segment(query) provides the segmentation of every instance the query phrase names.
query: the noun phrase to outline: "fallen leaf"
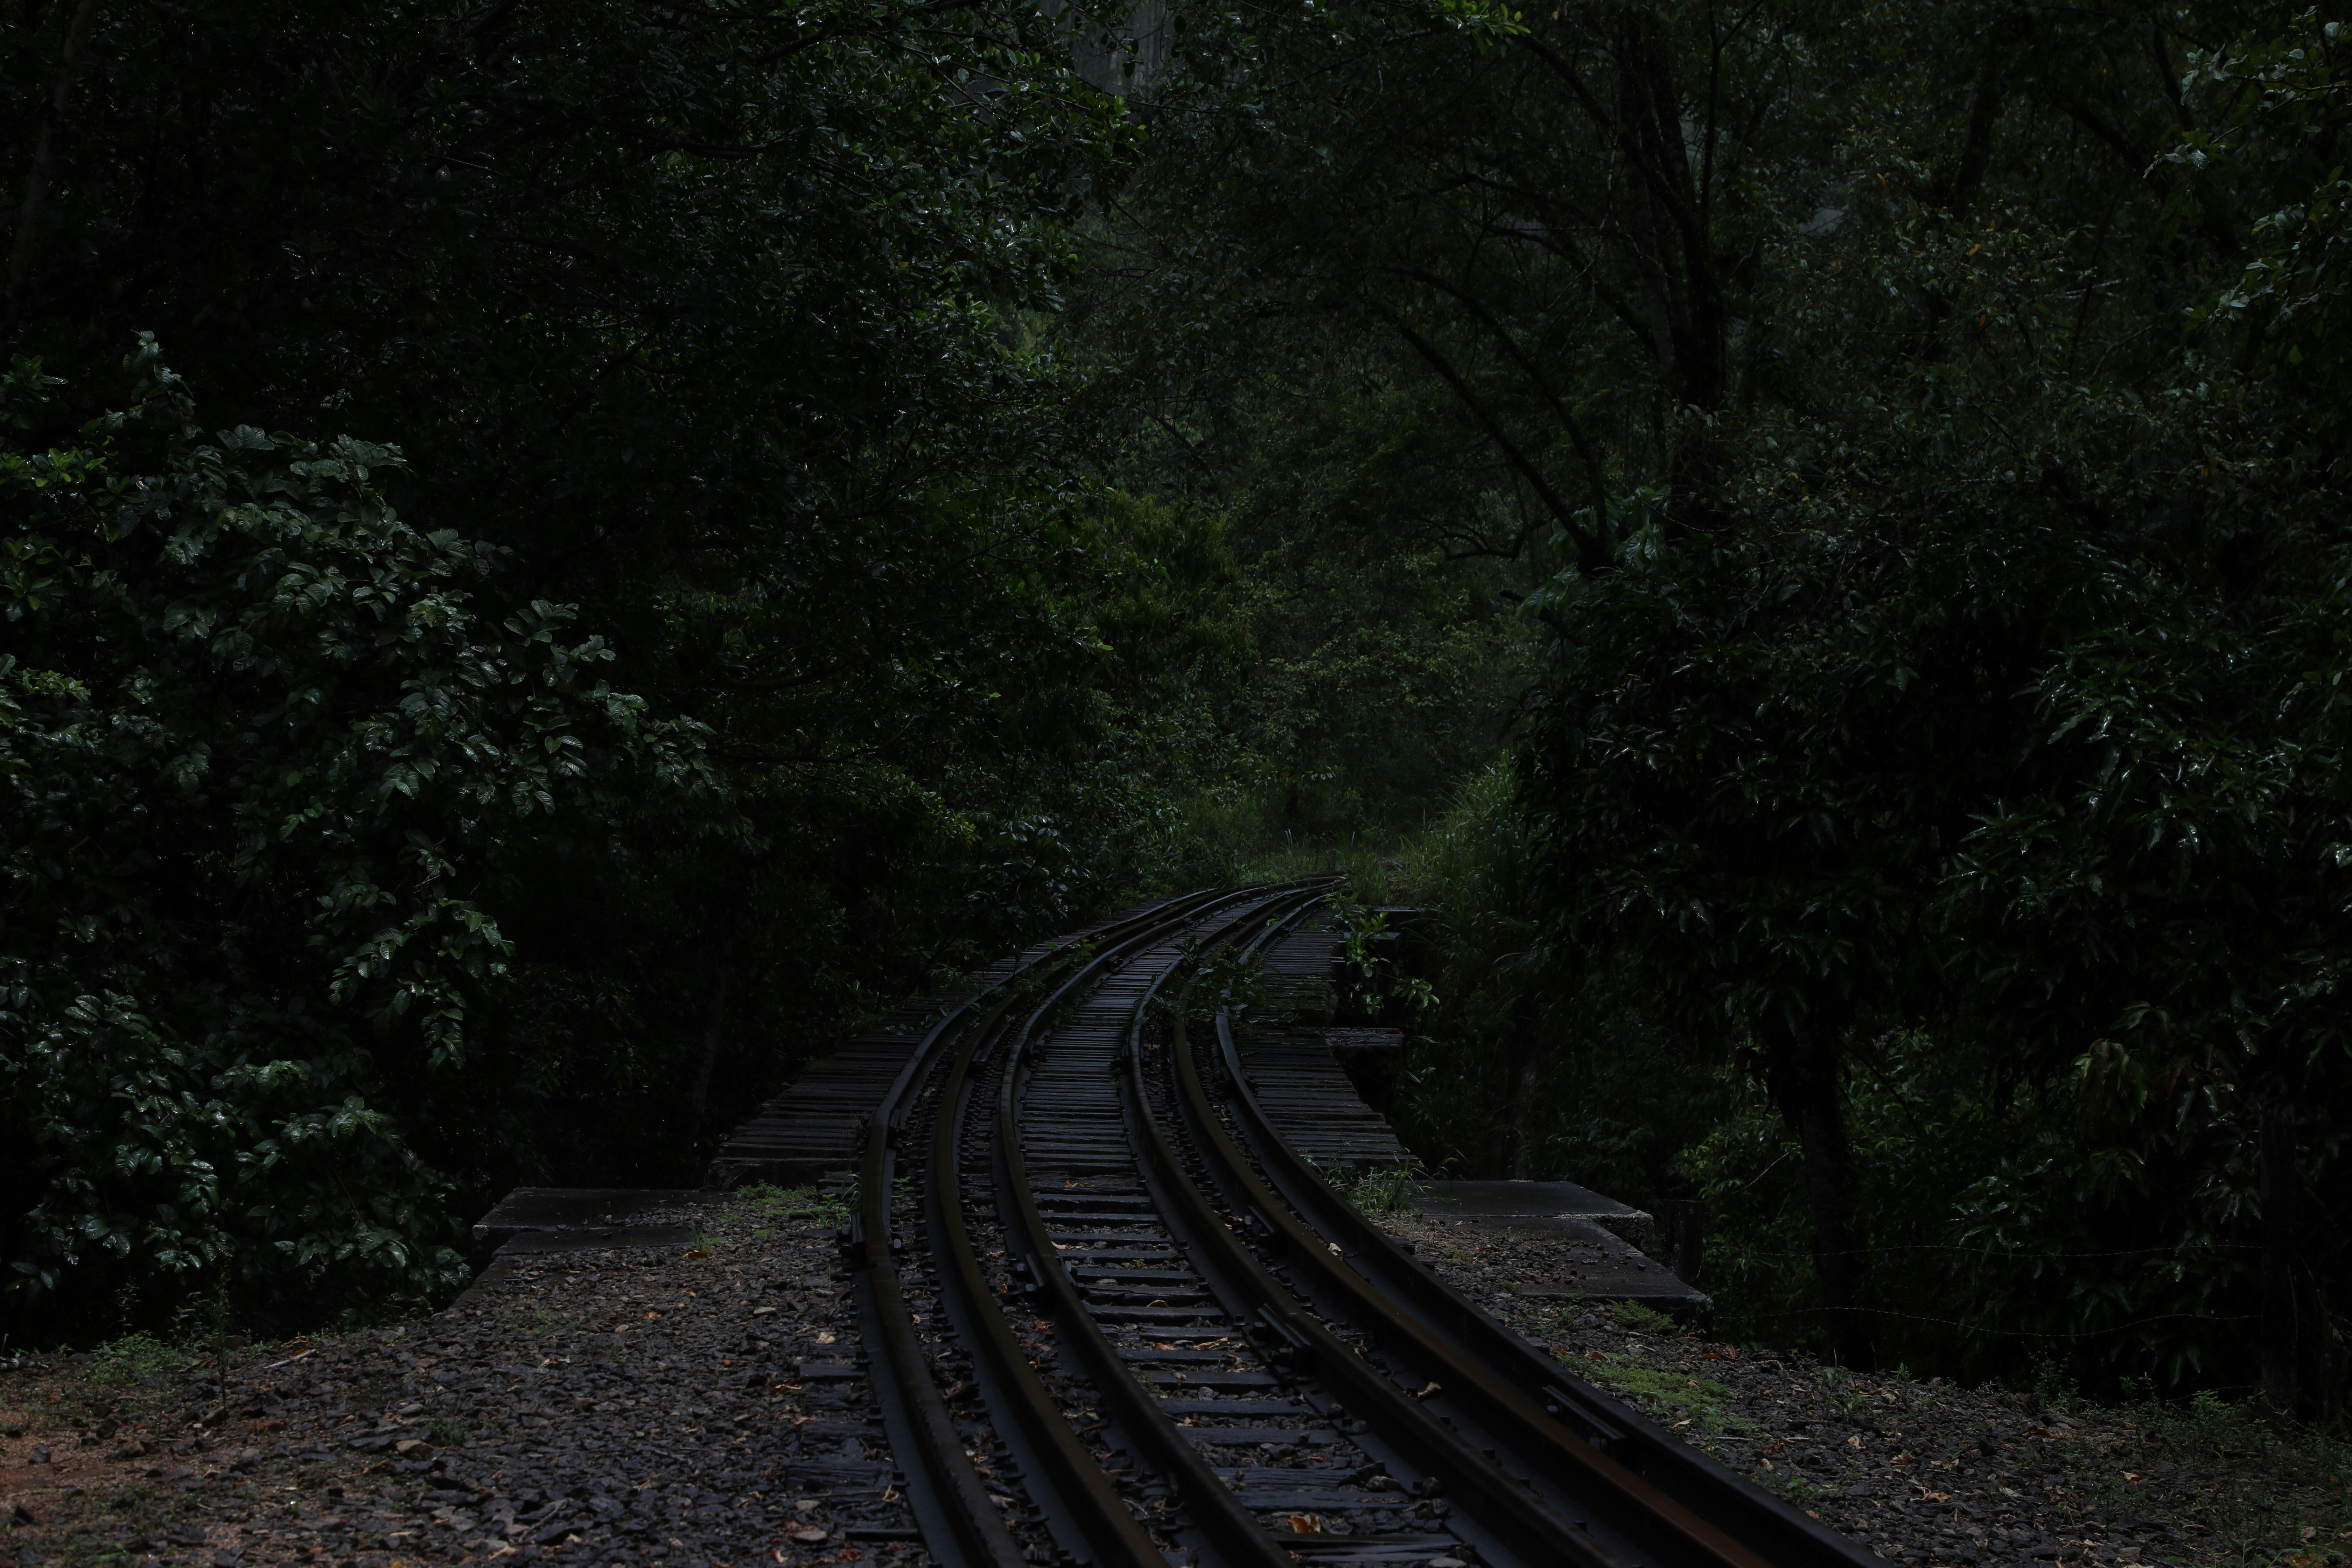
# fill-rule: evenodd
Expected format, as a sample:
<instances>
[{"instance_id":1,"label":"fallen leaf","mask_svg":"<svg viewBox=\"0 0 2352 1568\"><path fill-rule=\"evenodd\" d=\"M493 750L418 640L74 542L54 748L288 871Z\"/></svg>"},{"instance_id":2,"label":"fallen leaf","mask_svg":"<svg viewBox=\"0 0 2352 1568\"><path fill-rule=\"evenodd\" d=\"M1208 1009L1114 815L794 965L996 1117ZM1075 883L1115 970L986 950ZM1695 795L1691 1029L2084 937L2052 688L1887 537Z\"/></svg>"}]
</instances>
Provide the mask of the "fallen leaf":
<instances>
[{"instance_id":1,"label":"fallen leaf","mask_svg":"<svg viewBox=\"0 0 2352 1568\"><path fill-rule=\"evenodd\" d=\"M1322 1534L1322 1525L1318 1516L1311 1514L1294 1514L1289 1517L1289 1524L1294 1533L1304 1534Z\"/></svg>"}]
</instances>

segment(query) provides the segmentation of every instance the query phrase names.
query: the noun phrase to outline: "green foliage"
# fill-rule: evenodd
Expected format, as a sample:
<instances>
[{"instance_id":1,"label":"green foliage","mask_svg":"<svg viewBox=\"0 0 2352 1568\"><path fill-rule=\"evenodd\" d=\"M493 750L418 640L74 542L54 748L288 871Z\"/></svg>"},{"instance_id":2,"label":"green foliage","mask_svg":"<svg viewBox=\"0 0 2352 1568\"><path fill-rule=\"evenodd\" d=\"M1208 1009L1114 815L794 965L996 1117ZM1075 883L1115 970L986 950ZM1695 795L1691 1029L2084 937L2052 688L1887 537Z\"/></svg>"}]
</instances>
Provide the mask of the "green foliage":
<instances>
[{"instance_id":1,"label":"green foliage","mask_svg":"<svg viewBox=\"0 0 2352 1568\"><path fill-rule=\"evenodd\" d=\"M5 1230L10 1297L25 1304L61 1291L79 1302L151 1284L162 1300L205 1278L299 1296L311 1310L373 1311L440 1289L461 1268L438 1219L448 1183L403 1137L396 1113L463 1072L476 1016L511 948L483 898L501 858L551 829L558 812L585 827L642 793L690 794L701 770L695 728L647 719L643 702L599 678L612 656L599 638L567 636L568 606L484 599L499 552L449 531L415 531L383 498L400 455L352 438L321 444L240 426L204 439L189 395L147 341L131 361L133 401L64 447L0 447L12 654L0 657L0 779L5 783L6 942L0 962L0 1187L21 1195ZM18 429L57 382L21 363L0 392Z\"/></svg>"},{"instance_id":2,"label":"green foliage","mask_svg":"<svg viewBox=\"0 0 2352 1568\"><path fill-rule=\"evenodd\" d=\"M11 1330L107 1331L47 1291L152 1274L136 1312L157 1321L206 1269L233 1276L239 1313L284 1323L415 1300L459 1279L456 1226L514 1183L691 1182L733 1121L877 1009L1198 864L1173 798L1214 767L1211 701L1250 661L1229 534L1216 509L1123 495L1087 470L1093 433L1081 379L1044 346L1076 265L1071 225L1119 183L1139 125L1071 71L1071 27L1021 0L963 8L945 33L928 6L856 0L760 15L725 6L656 17L612 0L534 0L505 8L206 3L174 14L100 7L77 76L58 86L66 13L15 17L0 106L45 132L54 165L25 202L6 311L10 344L66 381L47 405L17 398L5 587L26 623L9 641L10 744L89 752L43 847L80 856L37 871L60 908L9 905L7 1059L11 1146L0 1153L7 1258L46 1308L10 1297ZM111 366L144 331L203 391L216 457L136 416L109 448L81 427L122 395ZM211 463L235 515L281 533L291 577L274 589L206 545L184 592L137 549L184 528ZM84 563L33 503L148 475L173 487L176 510ZM37 639L98 640L120 580L150 642L211 649L145 695ZM310 446L257 433L322 412L375 440ZM103 807L117 768L150 780L128 825ZM612 648L626 649L635 698L598 686ZM57 935L74 870L87 928Z\"/></svg>"},{"instance_id":3,"label":"green foliage","mask_svg":"<svg viewBox=\"0 0 2352 1568\"><path fill-rule=\"evenodd\" d=\"M1633 1301L1617 1301L1611 1306L1611 1314L1620 1325L1633 1331L1654 1334L1671 1331L1674 1326L1673 1320L1667 1315Z\"/></svg>"},{"instance_id":4,"label":"green foliage","mask_svg":"<svg viewBox=\"0 0 2352 1568\"><path fill-rule=\"evenodd\" d=\"M1193 979L1181 994L1192 1024L1211 1024L1219 1011L1230 1011L1237 1026L1265 1005L1268 967L1264 948L1244 952L1238 941L1224 943L1202 959L1197 943L1187 938L1186 952L1194 967ZM1175 1000L1161 994L1171 1008Z\"/></svg>"},{"instance_id":5,"label":"green foliage","mask_svg":"<svg viewBox=\"0 0 2352 1568\"><path fill-rule=\"evenodd\" d=\"M92 1382L100 1384L136 1384L184 1366L189 1359L187 1352L142 1331L99 1344L93 1351L89 1375Z\"/></svg>"},{"instance_id":6,"label":"green foliage","mask_svg":"<svg viewBox=\"0 0 2352 1568\"><path fill-rule=\"evenodd\" d=\"M827 1193L813 1186L782 1188L769 1184L751 1184L737 1189L732 1195L735 1205L763 1220L803 1222L828 1227L847 1223L855 1205L855 1193L847 1188Z\"/></svg>"},{"instance_id":7,"label":"green foliage","mask_svg":"<svg viewBox=\"0 0 2352 1568\"><path fill-rule=\"evenodd\" d=\"M1416 1211L1427 1173L1413 1158L1403 1163L1370 1168L1349 1178L1334 1179L1333 1184L1352 1205L1367 1213L1408 1213Z\"/></svg>"},{"instance_id":8,"label":"green foliage","mask_svg":"<svg viewBox=\"0 0 2352 1568\"><path fill-rule=\"evenodd\" d=\"M1131 241L1154 259L1152 309L1186 323L1131 366L1143 402L1222 478L1286 447L1303 542L1322 516L1349 516L1364 540L1447 539L1521 598L1536 638L1517 779L1474 785L1423 854L1451 933L1442 1014L1407 1060L1402 1121L1426 1154L1468 1174L1571 1174L1633 1198L1704 1195L1719 1207L1712 1265L1732 1311L1864 1363L1884 1352L2022 1374L2033 1347L2062 1347L2083 1375L2250 1378L2254 1123L2296 1123L2303 1185L2322 1210L2344 1201L2332 1109L2352 1089L2342 1027L2345 607L2352 544L2341 523L2344 56L2334 22L2284 6L2013 13L1960 5L1849 10L1562 7L1498 24L1391 0L1203 26L1169 79ZM2314 1287L2341 1293L2343 1240L2305 1222L2294 1249Z\"/></svg>"},{"instance_id":9,"label":"green foliage","mask_svg":"<svg viewBox=\"0 0 2352 1568\"><path fill-rule=\"evenodd\" d=\"M1688 1424L1707 1434L1722 1431L1722 1406L1736 1397L1732 1389L1717 1380L1694 1377L1684 1372L1646 1366L1625 1357L1587 1363L1599 1382L1633 1397L1637 1404L1679 1425ZM1612 1307L1612 1313L1624 1327L1640 1332L1662 1332L1671 1328L1671 1319L1633 1303L1621 1302Z\"/></svg>"}]
</instances>

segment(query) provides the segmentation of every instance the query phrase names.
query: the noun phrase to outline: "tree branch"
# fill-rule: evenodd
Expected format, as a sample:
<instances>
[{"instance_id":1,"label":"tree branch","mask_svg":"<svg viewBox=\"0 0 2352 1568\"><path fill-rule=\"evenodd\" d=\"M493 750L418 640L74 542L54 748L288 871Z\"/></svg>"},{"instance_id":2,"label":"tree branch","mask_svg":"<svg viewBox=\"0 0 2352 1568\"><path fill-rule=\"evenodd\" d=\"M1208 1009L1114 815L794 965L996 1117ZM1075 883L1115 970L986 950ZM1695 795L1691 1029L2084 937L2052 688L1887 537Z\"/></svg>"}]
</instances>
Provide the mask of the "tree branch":
<instances>
[{"instance_id":1,"label":"tree branch","mask_svg":"<svg viewBox=\"0 0 2352 1568\"><path fill-rule=\"evenodd\" d=\"M1596 518L1605 526L1609 514L1609 494L1603 468L1596 450L1538 364L1527 354L1505 325L1475 296L1436 275L1412 270L1403 275L1451 295L1485 325L1542 394L1580 456L1592 494Z\"/></svg>"},{"instance_id":2,"label":"tree branch","mask_svg":"<svg viewBox=\"0 0 2352 1568\"><path fill-rule=\"evenodd\" d=\"M1426 361L1499 447L1509 465L1522 476L1575 545L1580 568L1590 574L1604 570L1608 563L1606 549L1594 534L1578 525L1573 514L1534 464L1505 431L1497 418L1472 391L1438 349L1394 311L1374 300L1371 311L1387 321Z\"/></svg>"}]
</instances>

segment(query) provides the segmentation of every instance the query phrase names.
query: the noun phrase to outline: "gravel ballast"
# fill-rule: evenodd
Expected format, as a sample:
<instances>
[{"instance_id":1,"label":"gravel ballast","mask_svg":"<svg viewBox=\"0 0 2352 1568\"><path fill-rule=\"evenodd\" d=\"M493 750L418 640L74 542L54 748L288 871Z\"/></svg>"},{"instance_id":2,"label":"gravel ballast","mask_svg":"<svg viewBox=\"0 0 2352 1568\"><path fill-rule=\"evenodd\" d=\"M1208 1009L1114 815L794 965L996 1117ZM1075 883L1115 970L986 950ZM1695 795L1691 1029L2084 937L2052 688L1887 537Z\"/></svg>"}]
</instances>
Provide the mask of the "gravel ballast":
<instances>
[{"instance_id":1,"label":"gravel ballast","mask_svg":"<svg viewBox=\"0 0 2352 1568\"><path fill-rule=\"evenodd\" d=\"M2200 1418L2135 1419L2001 1390L1970 1391L1933 1380L1851 1373L1803 1356L1720 1343L1649 1314L1623 1313L1603 1303L1530 1298L1522 1291L1567 1272L1557 1243L1412 1213L1374 1215L1448 1281L1576 1370L1745 1475L1890 1559L1974 1568L2069 1568L2084 1564L2283 1562L2289 1568L2345 1568L2344 1548L2352 1522L2341 1471L2311 1445L2273 1444L2264 1430L2240 1415L2209 1405Z\"/></svg>"}]
</instances>

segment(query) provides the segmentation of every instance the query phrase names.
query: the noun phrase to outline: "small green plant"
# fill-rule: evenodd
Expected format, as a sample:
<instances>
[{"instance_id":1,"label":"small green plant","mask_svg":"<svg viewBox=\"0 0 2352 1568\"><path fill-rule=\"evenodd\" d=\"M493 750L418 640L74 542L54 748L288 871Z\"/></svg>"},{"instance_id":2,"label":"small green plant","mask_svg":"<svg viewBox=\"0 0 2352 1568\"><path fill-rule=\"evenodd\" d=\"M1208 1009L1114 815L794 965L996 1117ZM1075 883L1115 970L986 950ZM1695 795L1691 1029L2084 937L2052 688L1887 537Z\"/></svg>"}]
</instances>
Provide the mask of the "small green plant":
<instances>
[{"instance_id":1,"label":"small green plant","mask_svg":"<svg viewBox=\"0 0 2352 1568\"><path fill-rule=\"evenodd\" d=\"M527 1311L515 1314L509 1321L516 1332L528 1336L537 1336L552 1331L562 1326L558 1319L542 1305L534 1304Z\"/></svg>"},{"instance_id":2,"label":"small green plant","mask_svg":"<svg viewBox=\"0 0 2352 1568\"><path fill-rule=\"evenodd\" d=\"M1717 1380L1696 1377L1682 1371L1644 1366L1622 1361L1591 1363L1594 1373L1601 1380L1668 1415L1686 1417L1702 1430L1712 1433L1721 1429L1721 1405L1734 1397L1733 1390Z\"/></svg>"},{"instance_id":3,"label":"small green plant","mask_svg":"<svg viewBox=\"0 0 2352 1568\"><path fill-rule=\"evenodd\" d=\"M1851 1418L1868 1403L1865 1394L1854 1385L1853 1374L1842 1366L1832 1364L1822 1368L1822 1380L1825 1397L1831 1405L1840 1415Z\"/></svg>"},{"instance_id":4,"label":"small green plant","mask_svg":"<svg viewBox=\"0 0 2352 1568\"><path fill-rule=\"evenodd\" d=\"M1344 1000L1360 1009L1366 1017L1380 1018L1390 1002L1402 1003L1410 1017L1423 1017L1435 1010L1441 1001L1434 988L1423 978L1397 975L1394 964L1378 952L1379 939L1388 934L1386 915L1346 895L1332 899L1328 906L1340 921L1345 933L1340 957L1343 968L1349 973Z\"/></svg>"},{"instance_id":5,"label":"small green plant","mask_svg":"<svg viewBox=\"0 0 2352 1568\"><path fill-rule=\"evenodd\" d=\"M1652 1334L1670 1332L1675 1325L1669 1315L1634 1301L1626 1300L1613 1303L1611 1308L1612 1315L1620 1325L1633 1331Z\"/></svg>"},{"instance_id":6,"label":"small green plant","mask_svg":"<svg viewBox=\"0 0 2352 1568\"><path fill-rule=\"evenodd\" d=\"M185 1364L189 1353L145 1332L140 1331L99 1346L93 1353L91 1381L110 1384L136 1384Z\"/></svg>"},{"instance_id":7,"label":"small green plant","mask_svg":"<svg viewBox=\"0 0 2352 1568\"><path fill-rule=\"evenodd\" d=\"M772 1184L751 1184L735 1190L733 1196L737 1210L748 1209L758 1219L805 1220L828 1226L846 1224L856 1201L855 1178L835 1193L825 1193L814 1186L782 1187ZM698 1226L689 1227L698 1246L708 1246Z\"/></svg>"},{"instance_id":8,"label":"small green plant","mask_svg":"<svg viewBox=\"0 0 2352 1568\"><path fill-rule=\"evenodd\" d=\"M436 1417L428 1424L428 1436L436 1447L451 1448L467 1447L472 1440L471 1434L463 1426L448 1417Z\"/></svg>"},{"instance_id":9,"label":"small green plant","mask_svg":"<svg viewBox=\"0 0 2352 1568\"><path fill-rule=\"evenodd\" d=\"M1332 1184L1361 1212L1414 1212L1427 1173L1416 1160L1410 1159L1403 1164L1378 1167L1360 1173L1351 1179L1336 1180Z\"/></svg>"}]
</instances>

